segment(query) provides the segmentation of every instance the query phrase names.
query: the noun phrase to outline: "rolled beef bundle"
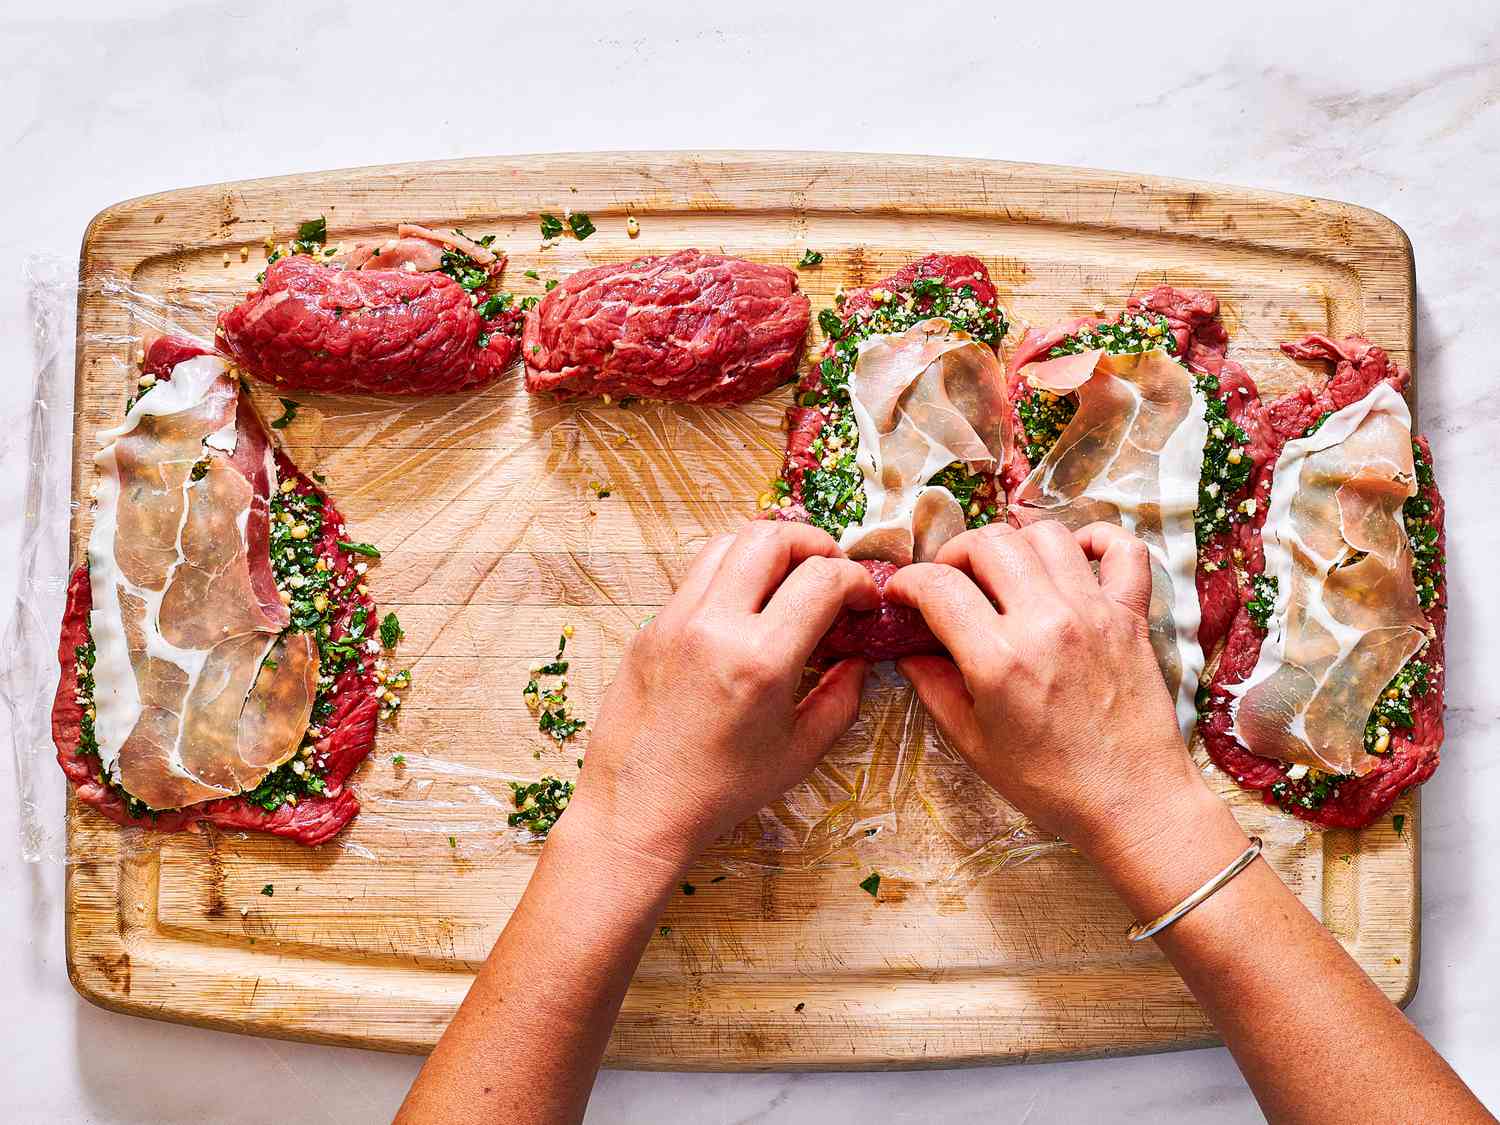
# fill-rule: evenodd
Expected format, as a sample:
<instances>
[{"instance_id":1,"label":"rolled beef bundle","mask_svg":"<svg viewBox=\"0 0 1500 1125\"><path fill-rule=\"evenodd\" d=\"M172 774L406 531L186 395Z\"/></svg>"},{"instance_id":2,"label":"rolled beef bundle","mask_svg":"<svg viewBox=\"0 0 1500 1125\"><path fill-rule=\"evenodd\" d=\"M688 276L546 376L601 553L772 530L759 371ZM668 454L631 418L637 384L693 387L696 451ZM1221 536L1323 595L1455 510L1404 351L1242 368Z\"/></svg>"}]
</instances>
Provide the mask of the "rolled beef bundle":
<instances>
[{"instance_id":1,"label":"rolled beef bundle","mask_svg":"<svg viewBox=\"0 0 1500 1125\"><path fill-rule=\"evenodd\" d=\"M519 347L520 314L508 296L496 292L505 259L465 237L402 224L397 238L356 245L350 253L326 261L301 253L272 261L259 288L219 318L218 347L253 377L290 392L365 393L408 396L473 391L494 382L514 360Z\"/></svg>"},{"instance_id":2,"label":"rolled beef bundle","mask_svg":"<svg viewBox=\"0 0 1500 1125\"><path fill-rule=\"evenodd\" d=\"M595 267L568 277L526 314L522 345L528 391L570 398L605 395L711 405L745 403L796 377L810 318L810 304L798 288L794 270L689 250L662 257L646 257L626 264Z\"/></svg>"}]
</instances>

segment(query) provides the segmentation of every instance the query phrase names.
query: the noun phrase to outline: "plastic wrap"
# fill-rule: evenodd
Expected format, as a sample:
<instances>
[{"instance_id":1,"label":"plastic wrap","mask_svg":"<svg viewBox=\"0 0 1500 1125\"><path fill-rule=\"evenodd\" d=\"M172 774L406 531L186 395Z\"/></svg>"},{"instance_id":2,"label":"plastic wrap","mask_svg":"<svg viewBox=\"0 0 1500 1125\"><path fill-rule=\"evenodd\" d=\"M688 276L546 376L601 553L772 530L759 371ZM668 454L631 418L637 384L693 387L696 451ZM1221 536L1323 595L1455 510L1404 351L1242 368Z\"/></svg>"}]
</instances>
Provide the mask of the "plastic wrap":
<instances>
[{"instance_id":1,"label":"plastic wrap","mask_svg":"<svg viewBox=\"0 0 1500 1125\"><path fill-rule=\"evenodd\" d=\"M576 776L603 691L632 632L664 603L694 553L709 537L749 519L782 460L786 391L738 409L558 402L525 394L518 370L485 392L414 400L299 394L293 419L273 433L303 472L320 472L354 535L384 552L368 578L381 612L397 611L406 634L393 663L412 672L413 683L396 720L382 726L373 755L352 777L363 811L329 846L375 861L393 849L465 855L536 847L535 839L506 822L514 808L510 782ZM109 311L83 319L78 446L73 441L77 277L69 264L35 261L29 267L36 331L36 376L18 606L7 638L3 691L12 713L24 853L31 860L65 857L63 779L53 760L48 711L57 680L56 641L70 556L71 497L90 493L95 432L121 417L144 338L158 332L209 339L226 294L176 289L168 279L148 293L108 275L87 279L89 306ZM858 722L807 780L715 846L702 866L721 871L857 864L941 886L963 882L1062 845L1035 832L942 743L906 683L887 664L873 671ZM532 668L552 659L563 627L570 625L568 695L588 727L562 745L540 731L521 694ZM256 385L252 396L267 421L287 412L279 397ZM159 846L162 834L129 830L132 846Z\"/></svg>"}]
</instances>

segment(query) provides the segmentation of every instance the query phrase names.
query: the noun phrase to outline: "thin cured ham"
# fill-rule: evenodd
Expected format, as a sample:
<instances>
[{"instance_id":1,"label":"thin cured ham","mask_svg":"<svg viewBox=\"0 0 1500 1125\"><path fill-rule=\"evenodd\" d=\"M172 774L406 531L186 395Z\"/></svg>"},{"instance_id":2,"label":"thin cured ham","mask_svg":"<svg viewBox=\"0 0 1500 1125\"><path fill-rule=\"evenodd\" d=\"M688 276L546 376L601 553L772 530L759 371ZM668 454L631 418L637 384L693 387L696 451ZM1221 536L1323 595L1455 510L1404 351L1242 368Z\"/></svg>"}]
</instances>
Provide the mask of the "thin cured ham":
<instances>
[{"instance_id":1,"label":"thin cured ham","mask_svg":"<svg viewBox=\"0 0 1500 1125\"><path fill-rule=\"evenodd\" d=\"M1276 461L1263 537L1266 576L1276 581L1277 596L1256 666L1244 682L1230 687L1235 735L1252 753L1339 774L1364 775L1381 761L1365 749L1366 724L1381 694L1399 670L1426 645L1430 631L1413 582L1413 555L1401 511L1416 489L1410 414L1402 397L1389 382L1381 382L1366 396L1328 416L1312 433L1287 443Z\"/></svg>"},{"instance_id":2,"label":"thin cured ham","mask_svg":"<svg viewBox=\"0 0 1500 1125\"><path fill-rule=\"evenodd\" d=\"M1055 443L1011 496L1011 517L1021 524L1054 518L1075 529L1100 520L1117 524L1145 540L1151 556L1152 598L1149 614L1153 646L1176 707L1184 738L1190 737L1196 718L1195 695L1204 660L1198 639L1199 609L1195 585L1196 553L1194 525L1207 424L1203 397L1195 393L1191 373L1163 350L1116 356L1101 349L1026 365L1020 372L1031 386L1057 393L1077 393L1078 408Z\"/></svg>"},{"instance_id":3,"label":"thin cured ham","mask_svg":"<svg viewBox=\"0 0 1500 1125\"><path fill-rule=\"evenodd\" d=\"M278 479L269 439L224 360L202 355L176 365L172 379L139 398L119 428L102 434L95 520L89 543L90 631L95 647L95 729L102 768L151 809L177 808L248 790L297 751L313 705L318 671L318 653L310 635L283 633L291 619L278 596L268 557L268 498Z\"/></svg>"},{"instance_id":4,"label":"thin cured ham","mask_svg":"<svg viewBox=\"0 0 1500 1125\"><path fill-rule=\"evenodd\" d=\"M993 474L1007 461L1012 442L1009 405L1004 392L1003 371L992 349L938 317L918 322L905 332L874 336L860 342L850 393L859 436L858 463L866 499L864 518L846 528L840 544L853 559L879 559L899 565L931 559L944 542L966 530L966 511L946 487L928 485L934 476L957 461L973 472Z\"/></svg>"}]
</instances>

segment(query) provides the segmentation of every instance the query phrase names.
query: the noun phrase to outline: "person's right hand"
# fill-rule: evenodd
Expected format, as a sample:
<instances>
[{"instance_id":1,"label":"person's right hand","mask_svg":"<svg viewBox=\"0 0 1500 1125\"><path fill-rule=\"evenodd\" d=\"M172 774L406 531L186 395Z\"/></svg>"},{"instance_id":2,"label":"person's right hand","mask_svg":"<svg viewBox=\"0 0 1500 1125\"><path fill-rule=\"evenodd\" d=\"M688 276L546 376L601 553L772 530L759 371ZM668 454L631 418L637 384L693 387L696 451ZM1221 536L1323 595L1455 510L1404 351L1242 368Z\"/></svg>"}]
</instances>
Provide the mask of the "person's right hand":
<instances>
[{"instance_id":1,"label":"person's right hand","mask_svg":"<svg viewBox=\"0 0 1500 1125\"><path fill-rule=\"evenodd\" d=\"M953 657L916 656L897 663L951 746L1010 802L1045 829L1059 834L1085 853L1140 845L1178 798L1194 803L1212 795L1179 735L1174 705L1153 655L1146 616L1152 589L1146 545L1118 526L1099 523L1074 533L1052 520L1018 529L999 524L962 534L945 544L933 562L903 567L885 589L889 599L916 607ZM1097 579L1089 561L1100 564Z\"/></svg>"}]
</instances>

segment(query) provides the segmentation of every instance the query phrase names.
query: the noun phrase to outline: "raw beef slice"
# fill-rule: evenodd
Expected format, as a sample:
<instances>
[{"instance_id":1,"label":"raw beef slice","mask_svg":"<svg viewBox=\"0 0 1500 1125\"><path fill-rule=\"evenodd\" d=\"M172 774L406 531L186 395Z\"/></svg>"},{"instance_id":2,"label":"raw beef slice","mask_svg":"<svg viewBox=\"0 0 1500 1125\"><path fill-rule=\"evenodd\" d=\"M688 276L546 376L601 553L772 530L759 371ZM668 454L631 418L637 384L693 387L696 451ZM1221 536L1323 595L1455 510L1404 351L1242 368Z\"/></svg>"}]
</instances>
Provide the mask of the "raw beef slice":
<instances>
[{"instance_id":1,"label":"raw beef slice","mask_svg":"<svg viewBox=\"0 0 1500 1125\"><path fill-rule=\"evenodd\" d=\"M1404 791L1427 780L1438 767L1443 736L1443 717L1446 604L1446 571L1439 569L1432 605L1424 611L1435 634L1419 658L1430 667L1429 690L1412 701L1413 728L1393 730L1390 751L1369 774L1341 781L1332 795L1316 808L1286 806L1294 815L1326 827L1361 828L1385 814ZM1317 335L1282 349L1296 360L1325 360L1333 365L1332 375L1320 386L1304 387L1265 404L1270 446L1266 451L1266 492L1271 471L1285 443L1302 435L1320 418L1362 398L1382 380L1403 391L1410 374L1390 362L1384 350L1357 336L1338 342ZM1226 638L1223 653L1207 690L1199 728L1211 760L1244 788L1260 792L1268 805L1279 803L1272 787L1287 780L1288 764L1251 753L1234 737L1228 686L1243 681L1256 666L1265 632L1255 623L1245 605L1240 604ZM1437 530L1437 558L1445 551L1444 502L1435 483L1422 487L1418 495L1432 506L1430 519ZM1253 573L1260 573L1264 564L1259 538L1266 506L1263 502L1248 531L1255 537L1246 554ZM1416 437L1416 445L1430 465L1432 455L1426 437Z\"/></svg>"},{"instance_id":2,"label":"raw beef slice","mask_svg":"<svg viewBox=\"0 0 1500 1125\"><path fill-rule=\"evenodd\" d=\"M528 391L569 397L606 395L703 404L745 403L793 378L805 344L811 309L792 270L704 253L690 248L665 257L647 257L622 265L604 265L576 273L556 287L526 317L522 345Z\"/></svg>"},{"instance_id":3,"label":"raw beef slice","mask_svg":"<svg viewBox=\"0 0 1500 1125\"><path fill-rule=\"evenodd\" d=\"M91 592L87 567L79 566L70 577L59 642L60 679L52 710L51 724L58 760L78 799L115 823L172 832L204 822L226 830L261 831L311 845L323 843L339 832L359 811L359 802L344 782L374 747L379 704L374 677L375 656L363 652L359 663L340 674L332 687L333 714L319 723L322 733L313 750L328 789L324 795L311 795L270 812L240 797L228 797L178 809L132 816L119 793L101 781L98 759L79 753L83 705L77 694L77 649L88 641ZM323 503L324 519L317 553L354 588L360 583L353 556L337 547L349 532L330 496L277 450L275 454L279 480L292 480L297 491L317 495ZM206 352L195 343L165 336L150 346L142 371L164 379L178 363ZM377 619L375 602L355 590L345 613L333 622L334 640L347 631L350 619L357 608L365 608L369 622Z\"/></svg>"},{"instance_id":4,"label":"raw beef slice","mask_svg":"<svg viewBox=\"0 0 1500 1125\"><path fill-rule=\"evenodd\" d=\"M519 342L494 322L483 321L468 291L444 273L375 268L347 269L295 254L272 263L261 286L219 319L218 346L251 375L276 387L293 392L428 395L474 390L493 382L514 359Z\"/></svg>"}]
</instances>

